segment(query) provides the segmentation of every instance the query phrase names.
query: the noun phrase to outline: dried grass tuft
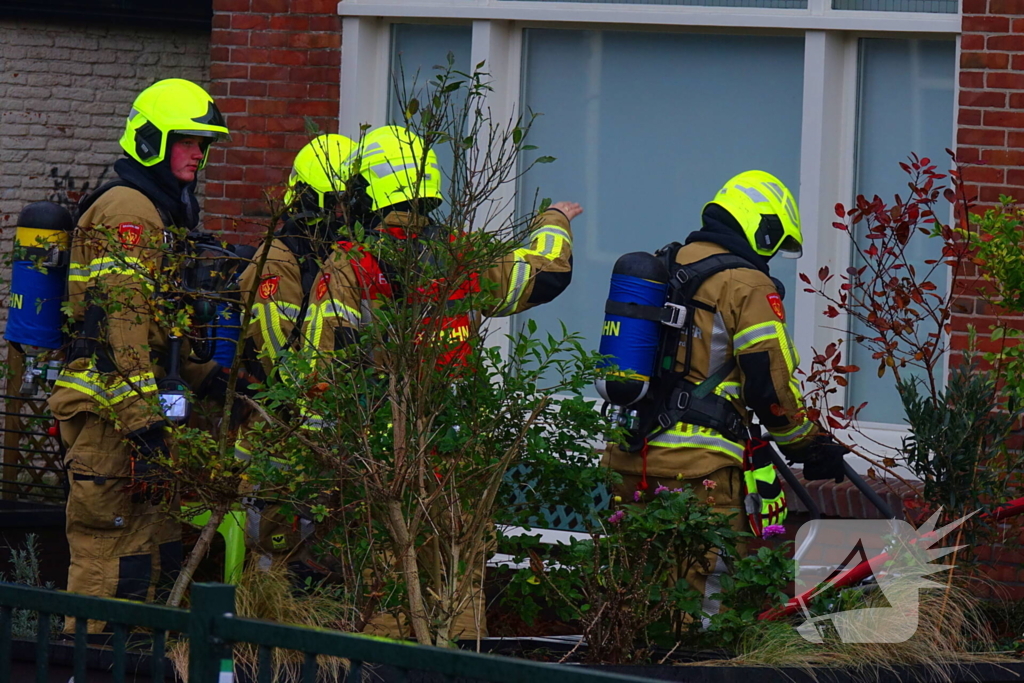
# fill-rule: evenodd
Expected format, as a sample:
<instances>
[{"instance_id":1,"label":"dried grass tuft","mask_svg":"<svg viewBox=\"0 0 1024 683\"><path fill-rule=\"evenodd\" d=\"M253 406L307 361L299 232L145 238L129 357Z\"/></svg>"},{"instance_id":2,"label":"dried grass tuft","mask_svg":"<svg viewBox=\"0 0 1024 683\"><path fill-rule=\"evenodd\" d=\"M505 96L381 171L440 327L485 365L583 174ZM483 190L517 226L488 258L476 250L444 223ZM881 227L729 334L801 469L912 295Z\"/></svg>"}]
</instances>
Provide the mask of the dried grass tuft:
<instances>
[{"instance_id":1,"label":"dried grass tuft","mask_svg":"<svg viewBox=\"0 0 1024 683\"><path fill-rule=\"evenodd\" d=\"M952 585L948 589L920 591L917 629L914 635L901 643L843 643L834 635L819 644L807 641L798 634L791 623L777 622L761 622L754 626L740 645L740 656L720 663L724 665L760 665L774 667L792 667L812 672L812 667L831 667L847 669L873 680L881 670L892 672L901 667L924 667L930 681L953 681L958 665L980 663L1005 663L1019 660L997 651L994 638L978 599L965 589ZM866 608L891 607L880 591L864 594L859 606Z\"/></svg>"},{"instance_id":2,"label":"dried grass tuft","mask_svg":"<svg viewBox=\"0 0 1024 683\"><path fill-rule=\"evenodd\" d=\"M259 569L251 561L247 566L236 589L236 613L242 617L260 619L296 626L347 631L344 610L337 600L325 591L314 590L308 593L294 593L287 569L276 564L269 569ZM298 683L301 679L301 667L305 655L295 651L276 648L272 651L273 680L280 683ZM233 650L235 677L242 680L256 680L258 661L258 647L250 644L236 644ZM347 659L319 655L317 681L321 683L340 683L344 680L349 664ZM188 683L188 658L189 646L187 641L177 641L168 648L168 655L180 679Z\"/></svg>"}]
</instances>

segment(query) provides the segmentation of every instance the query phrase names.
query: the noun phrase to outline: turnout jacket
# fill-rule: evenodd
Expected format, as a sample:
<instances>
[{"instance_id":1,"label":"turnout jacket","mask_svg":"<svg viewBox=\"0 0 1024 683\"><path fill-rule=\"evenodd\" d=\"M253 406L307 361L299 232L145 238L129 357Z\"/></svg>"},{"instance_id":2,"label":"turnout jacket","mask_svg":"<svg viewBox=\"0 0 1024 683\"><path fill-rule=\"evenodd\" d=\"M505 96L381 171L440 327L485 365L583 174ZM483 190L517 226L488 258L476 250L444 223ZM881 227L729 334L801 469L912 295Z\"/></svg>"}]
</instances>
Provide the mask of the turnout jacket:
<instances>
[{"instance_id":1,"label":"turnout jacket","mask_svg":"<svg viewBox=\"0 0 1024 683\"><path fill-rule=\"evenodd\" d=\"M569 219L559 211L551 209L535 218L531 228L528 245L517 249L476 277L496 284L499 302L491 308L472 317L468 324L479 324L480 315L492 317L513 315L553 300L567 287L571 280L572 266L572 236ZM385 272L372 255L361 253L352 244L340 243L318 278L315 290L311 295L304 339L314 355L335 350L338 331L345 328L357 329L368 321L374 307L373 301L392 294ZM427 227L428 221L423 217L396 211L386 215L379 229L397 235L412 234Z\"/></svg>"},{"instance_id":2,"label":"turnout jacket","mask_svg":"<svg viewBox=\"0 0 1024 683\"><path fill-rule=\"evenodd\" d=\"M298 333L302 330L300 316L307 319L313 309L312 302L307 302L307 311L303 314L303 302L315 276L319 274L321 267L321 240L313 227L299 225L301 218L293 217L265 248L266 258L259 276L257 275L264 248L259 249L239 279L243 305L247 302L249 293L256 290L248 326L243 332L243 359L249 372L261 380L269 377L279 365L280 357L286 349L302 348ZM252 445L246 437L249 430L258 418L251 416L242 427L235 445L235 456L247 462L252 459ZM271 462L277 466L286 465L281 460L272 457Z\"/></svg>"},{"instance_id":3,"label":"turnout jacket","mask_svg":"<svg viewBox=\"0 0 1024 683\"><path fill-rule=\"evenodd\" d=\"M318 217L300 214L289 218L268 245L260 247L240 277L241 304L246 305L251 291L256 290L248 326L243 332L243 349L245 363L250 373L261 379L270 376L285 348L299 348L297 330L302 328L299 316L303 316L303 300L336 240L329 228L305 222L310 218ZM261 270L259 265L266 250L266 258Z\"/></svg>"},{"instance_id":4,"label":"turnout jacket","mask_svg":"<svg viewBox=\"0 0 1024 683\"><path fill-rule=\"evenodd\" d=\"M736 268L718 273L708 278L693 297L712 310L695 307L693 345L689 381L698 385L731 358L735 360L735 367L713 393L728 399L749 425L751 409L781 447L799 450L817 433L817 427L804 415L804 401L794 374L799 362L797 350L788 333L782 300L768 275L756 269ZM703 477L723 467L741 467L744 444L730 440L717 431L680 422L648 441L645 472L652 477L689 479ZM623 474L643 474L644 462L640 453L626 452L609 443L602 463ZM729 253L726 248L717 244L696 241L679 248L676 259L679 264L693 263L716 254ZM675 370L682 372L686 351L684 334L677 353Z\"/></svg>"},{"instance_id":5,"label":"turnout jacket","mask_svg":"<svg viewBox=\"0 0 1024 683\"><path fill-rule=\"evenodd\" d=\"M99 317L92 353L69 362L61 372L47 403L56 418L64 421L84 411L114 420L115 426L125 434L139 431L163 421L159 409L145 398L155 399L158 380L163 377L170 330L161 295L156 289L172 239L154 203L136 188L118 185L104 192L82 215L73 234L68 281L68 299L77 328L88 334L85 323L87 310L94 308L89 317ZM214 361L202 364L190 361L187 340L182 345L181 377L199 394L218 366Z\"/></svg>"},{"instance_id":6,"label":"turnout jacket","mask_svg":"<svg viewBox=\"0 0 1024 683\"><path fill-rule=\"evenodd\" d=\"M242 332L245 339L244 351L247 363L259 362L264 377L269 376L282 352L287 348L297 326L304 295L300 265L296 256L280 238L274 238L266 248L268 253L262 272L257 279L258 264L262 258L262 250L257 253L240 278L243 305L249 294L255 287L256 291L248 327Z\"/></svg>"}]
</instances>

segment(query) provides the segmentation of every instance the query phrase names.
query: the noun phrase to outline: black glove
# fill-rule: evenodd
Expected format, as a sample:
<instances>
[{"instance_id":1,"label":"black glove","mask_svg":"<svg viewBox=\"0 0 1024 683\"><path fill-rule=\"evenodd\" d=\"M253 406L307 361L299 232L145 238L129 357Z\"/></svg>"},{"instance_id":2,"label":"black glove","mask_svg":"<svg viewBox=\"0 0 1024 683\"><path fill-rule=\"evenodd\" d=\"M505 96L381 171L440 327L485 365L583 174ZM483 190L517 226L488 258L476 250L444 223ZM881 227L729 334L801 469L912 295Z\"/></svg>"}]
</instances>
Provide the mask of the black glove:
<instances>
[{"instance_id":1,"label":"black glove","mask_svg":"<svg viewBox=\"0 0 1024 683\"><path fill-rule=\"evenodd\" d=\"M159 422L126 435L131 446L130 463L130 480L127 488L132 494L132 499L135 504L147 500L155 504L169 495L171 491L171 485L167 472L160 466L158 459L171 456L166 440L165 427L164 422Z\"/></svg>"},{"instance_id":2,"label":"black glove","mask_svg":"<svg viewBox=\"0 0 1024 683\"><path fill-rule=\"evenodd\" d=\"M801 455L801 459L793 461L803 462L803 474L805 480L809 481L833 479L836 483L841 483L845 480L844 461L844 456L851 451L837 442L830 434L821 434L814 437L812 442Z\"/></svg>"},{"instance_id":3,"label":"black glove","mask_svg":"<svg viewBox=\"0 0 1024 683\"><path fill-rule=\"evenodd\" d=\"M223 401L226 397L231 368L217 365L216 369L212 371L202 383L198 392L199 397ZM257 389L250 389L250 385L256 383L256 379L240 368L238 372L235 388L237 394L253 397L257 394Z\"/></svg>"}]
</instances>

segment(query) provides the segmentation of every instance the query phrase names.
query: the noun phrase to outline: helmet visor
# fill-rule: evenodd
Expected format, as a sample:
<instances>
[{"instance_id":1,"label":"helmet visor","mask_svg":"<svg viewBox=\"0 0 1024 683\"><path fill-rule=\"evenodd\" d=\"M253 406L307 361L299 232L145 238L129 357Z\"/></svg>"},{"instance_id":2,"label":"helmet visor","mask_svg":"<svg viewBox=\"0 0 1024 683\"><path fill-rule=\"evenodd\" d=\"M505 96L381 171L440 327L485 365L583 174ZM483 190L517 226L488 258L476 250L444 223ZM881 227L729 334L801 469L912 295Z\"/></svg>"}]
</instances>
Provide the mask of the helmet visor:
<instances>
[{"instance_id":1,"label":"helmet visor","mask_svg":"<svg viewBox=\"0 0 1024 683\"><path fill-rule=\"evenodd\" d=\"M777 252L781 257L791 259L796 259L801 257L803 253L802 245L799 243L792 236L786 236L783 240Z\"/></svg>"}]
</instances>

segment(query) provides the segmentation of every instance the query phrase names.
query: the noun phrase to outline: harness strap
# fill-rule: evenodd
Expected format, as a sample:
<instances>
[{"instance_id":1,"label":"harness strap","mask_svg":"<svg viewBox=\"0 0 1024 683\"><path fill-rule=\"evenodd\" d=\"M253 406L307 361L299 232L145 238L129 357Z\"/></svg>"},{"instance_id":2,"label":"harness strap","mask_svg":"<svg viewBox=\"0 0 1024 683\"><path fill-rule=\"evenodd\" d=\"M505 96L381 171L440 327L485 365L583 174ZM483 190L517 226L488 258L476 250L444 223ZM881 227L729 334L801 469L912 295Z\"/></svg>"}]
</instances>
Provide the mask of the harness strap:
<instances>
[{"instance_id":1,"label":"harness strap","mask_svg":"<svg viewBox=\"0 0 1024 683\"><path fill-rule=\"evenodd\" d=\"M716 254L689 264L680 264L675 260L681 244L672 243L655 252L663 260L670 274L668 301L663 308L614 302L606 303L606 313L655 321L665 324L659 351L660 360L649 397L639 408L639 427L631 433L627 450L633 452L641 450L646 441L654 438L681 422L715 430L730 440L741 443L746 441L749 435L744 418L730 400L713 393L736 368L735 359L729 359L698 385L686 379L690 373L694 334L693 309L715 312L715 307L695 300L694 296L708 278L722 271L738 268L755 268L750 262L734 253ZM686 353L682 371L673 372L679 347L685 336Z\"/></svg>"},{"instance_id":2,"label":"harness strap","mask_svg":"<svg viewBox=\"0 0 1024 683\"><path fill-rule=\"evenodd\" d=\"M645 438L650 439L670 429L679 422L709 428L718 431L731 440L742 443L748 438L745 421L732 403L726 398L713 394L715 390L731 373L735 367L735 361L729 360L697 386L681 378L677 380L656 415L653 427L656 431Z\"/></svg>"}]
</instances>

